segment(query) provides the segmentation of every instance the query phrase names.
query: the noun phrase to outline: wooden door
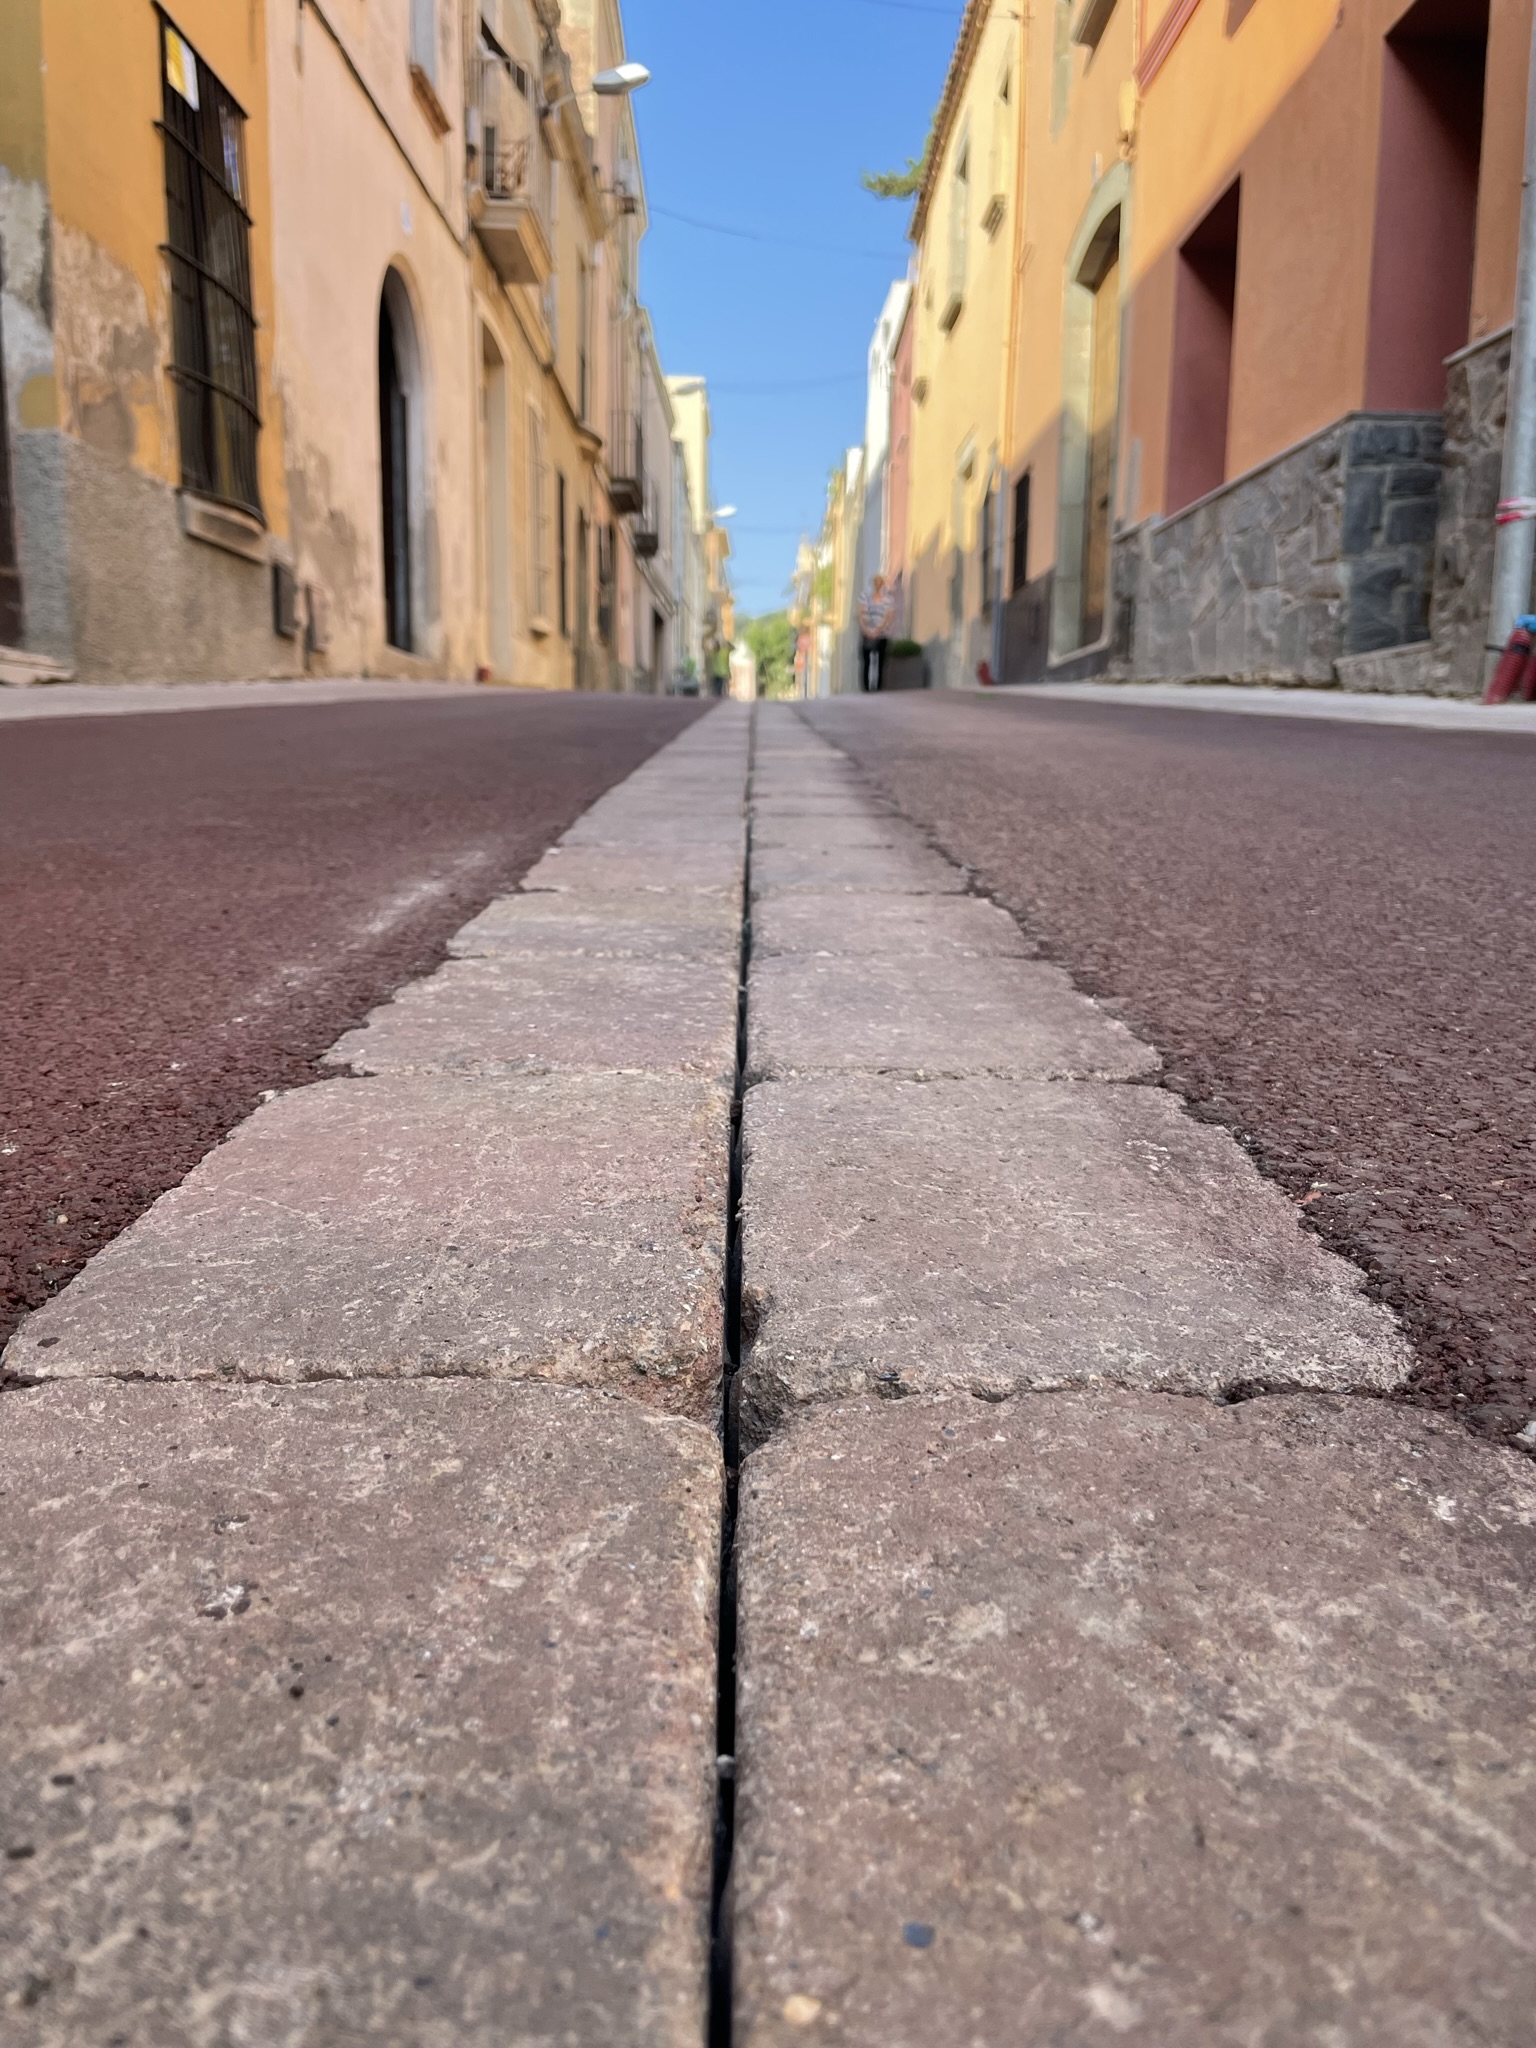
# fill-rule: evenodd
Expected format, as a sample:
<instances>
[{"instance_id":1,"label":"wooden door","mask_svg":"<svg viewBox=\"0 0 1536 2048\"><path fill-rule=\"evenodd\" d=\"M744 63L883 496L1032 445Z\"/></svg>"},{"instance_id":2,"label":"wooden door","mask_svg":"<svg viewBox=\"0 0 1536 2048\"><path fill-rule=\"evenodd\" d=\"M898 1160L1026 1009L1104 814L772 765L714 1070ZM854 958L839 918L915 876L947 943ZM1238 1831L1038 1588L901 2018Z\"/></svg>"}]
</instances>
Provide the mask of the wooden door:
<instances>
[{"instance_id":1,"label":"wooden door","mask_svg":"<svg viewBox=\"0 0 1536 2048\"><path fill-rule=\"evenodd\" d=\"M1112 502L1119 391L1120 348L1119 253L1112 255L1095 291L1092 336L1086 524L1084 558L1082 643L1089 646L1103 637L1109 589Z\"/></svg>"}]
</instances>

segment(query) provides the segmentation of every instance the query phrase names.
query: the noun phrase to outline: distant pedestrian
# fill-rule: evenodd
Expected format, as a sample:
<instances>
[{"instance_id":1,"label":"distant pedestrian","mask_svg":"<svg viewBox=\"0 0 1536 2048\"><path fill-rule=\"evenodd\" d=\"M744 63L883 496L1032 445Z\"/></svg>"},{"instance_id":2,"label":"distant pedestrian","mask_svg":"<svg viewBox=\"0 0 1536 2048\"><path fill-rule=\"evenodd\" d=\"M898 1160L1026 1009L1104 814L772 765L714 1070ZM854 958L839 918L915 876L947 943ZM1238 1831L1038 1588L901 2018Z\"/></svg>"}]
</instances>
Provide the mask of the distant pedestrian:
<instances>
[{"instance_id":1,"label":"distant pedestrian","mask_svg":"<svg viewBox=\"0 0 1536 2048\"><path fill-rule=\"evenodd\" d=\"M879 691L883 685L884 666L895 609L895 595L884 575L877 573L872 579L869 590L859 608L861 631L861 689L866 692Z\"/></svg>"}]
</instances>

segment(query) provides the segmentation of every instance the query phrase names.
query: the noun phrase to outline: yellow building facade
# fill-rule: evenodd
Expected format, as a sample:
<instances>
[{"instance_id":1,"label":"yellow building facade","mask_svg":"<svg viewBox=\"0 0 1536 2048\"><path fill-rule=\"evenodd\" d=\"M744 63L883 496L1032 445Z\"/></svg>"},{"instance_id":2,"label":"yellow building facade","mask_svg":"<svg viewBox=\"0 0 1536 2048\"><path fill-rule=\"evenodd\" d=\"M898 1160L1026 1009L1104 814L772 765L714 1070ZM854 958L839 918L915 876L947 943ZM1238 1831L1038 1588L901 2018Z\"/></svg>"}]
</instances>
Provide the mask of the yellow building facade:
<instances>
[{"instance_id":1,"label":"yellow building facade","mask_svg":"<svg viewBox=\"0 0 1536 2048\"><path fill-rule=\"evenodd\" d=\"M618 0L573 9L574 62L555 0L187 0L171 11L137 0L85 13L65 0L17 0L0 15L0 289L4 295L4 455L0 470L0 639L83 678L344 674L449 675L554 687L645 687L634 649L631 515L610 484L635 458L612 444L629 366L643 219L634 122L626 102L594 96L591 71L624 56ZM671 491L674 454L658 450Z\"/></svg>"},{"instance_id":2,"label":"yellow building facade","mask_svg":"<svg viewBox=\"0 0 1536 2048\"><path fill-rule=\"evenodd\" d=\"M910 634L924 646L931 681L951 687L974 676L978 663L993 661L999 596L997 547L1004 481L1006 401L1018 236L1025 41L1016 8L970 0L935 121L925 179L914 212L913 367L905 576Z\"/></svg>"},{"instance_id":3,"label":"yellow building facade","mask_svg":"<svg viewBox=\"0 0 1536 2048\"><path fill-rule=\"evenodd\" d=\"M274 631L274 577L292 564L284 441L272 385L275 318L267 48L262 0L187 0L172 17L144 3L91 11L88 21L65 0L13 0L0 15L0 222L11 506L20 590L13 630L24 646L81 675L293 674L303 664L299 643Z\"/></svg>"}]
</instances>

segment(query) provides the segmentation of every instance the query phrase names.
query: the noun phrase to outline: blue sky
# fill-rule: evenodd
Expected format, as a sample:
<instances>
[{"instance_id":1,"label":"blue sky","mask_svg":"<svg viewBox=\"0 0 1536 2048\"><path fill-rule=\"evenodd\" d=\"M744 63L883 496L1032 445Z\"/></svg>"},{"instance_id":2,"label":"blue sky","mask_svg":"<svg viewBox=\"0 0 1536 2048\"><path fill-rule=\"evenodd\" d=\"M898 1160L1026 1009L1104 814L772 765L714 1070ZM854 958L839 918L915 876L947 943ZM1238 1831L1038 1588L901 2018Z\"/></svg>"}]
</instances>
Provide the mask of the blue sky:
<instances>
[{"instance_id":1,"label":"blue sky","mask_svg":"<svg viewBox=\"0 0 1536 2048\"><path fill-rule=\"evenodd\" d=\"M961 0L623 0L628 52L653 70L652 82L634 98L652 219L642 254L642 286L666 370L707 376L712 390L716 503L736 505L733 578L742 612L776 609L792 572L797 533L819 527L828 470L846 448L863 440L864 367L870 336L891 280L906 273L908 205L875 200L860 189L860 171L898 168L921 148L963 10ZM739 230L738 236L707 232L673 215Z\"/></svg>"}]
</instances>

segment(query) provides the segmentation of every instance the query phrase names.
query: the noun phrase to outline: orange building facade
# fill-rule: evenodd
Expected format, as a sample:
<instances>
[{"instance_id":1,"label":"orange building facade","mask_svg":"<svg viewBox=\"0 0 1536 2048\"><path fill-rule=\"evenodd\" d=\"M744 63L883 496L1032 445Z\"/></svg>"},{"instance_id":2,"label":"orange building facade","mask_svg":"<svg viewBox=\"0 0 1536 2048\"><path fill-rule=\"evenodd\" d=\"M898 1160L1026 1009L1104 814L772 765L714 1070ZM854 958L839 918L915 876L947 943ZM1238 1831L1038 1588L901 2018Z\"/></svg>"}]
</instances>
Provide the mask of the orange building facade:
<instances>
[{"instance_id":1,"label":"orange building facade","mask_svg":"<svg viewBox=\"0 0 1536 2048\"><path fill-rule=\"evenodd\" d=\"M1006 681L1094 675L1330 682L1472 694L1482 684L1517 252L1533 0L1045 0L1016 25L1022 108L1011 314L993 344L1006 354L999 516L1005 572L998 654ZM913 419L914 470L921 471L931 398Z\"/></svg>"}]
</instances>

